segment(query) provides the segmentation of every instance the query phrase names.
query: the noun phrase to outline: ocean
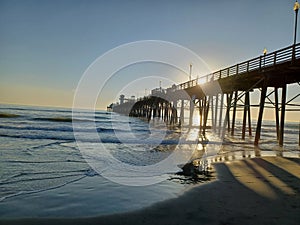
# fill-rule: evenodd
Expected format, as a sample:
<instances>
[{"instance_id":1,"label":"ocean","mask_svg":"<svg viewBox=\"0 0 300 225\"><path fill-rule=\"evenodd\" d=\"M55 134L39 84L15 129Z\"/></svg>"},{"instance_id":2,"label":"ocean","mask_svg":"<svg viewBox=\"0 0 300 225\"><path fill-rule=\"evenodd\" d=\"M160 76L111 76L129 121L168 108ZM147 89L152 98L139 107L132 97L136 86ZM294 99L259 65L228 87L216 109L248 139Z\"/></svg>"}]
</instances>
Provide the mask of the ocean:
<instances>
[{"instance_id":1,"label":"ocean","mask_svg":"<svg viewBox=\"0 0 300 225\"><path fill-rule=\"evenodd\" d=\"M209 163L217 161L236 159L261 155L281 155L287 157L300 157L298 142L299 128L297 123L286 123L284 148L277 147L274 122L270 121L264 122L260 147L258 150L253 147L253 137L246 137L246 140L240 140L241 122L236 123L236 137L226 136L225 140L219 140L213 132L209 131L207 135L210 142L204 145L197 142L197 129L191 129L185 132L184 129L167 129L158 121L153 128L145 121L104 111L96 111L95 114L83 111L75 115L77 125L76 132L80 139L74 137L74 128L72 122L72 110L59 108L10 105L0 105L0 218L33 217L80 217L102 215L136 210L167 199L173 198L181 194L193 184L183 182L174 175L179 168L159 167L161 161L165 165L175 151L186 151L187 155L192 153L186 149L202 153L197 155ZM78 146L79 142L89 149L88 153L96 152L97 160L102 162L100 166L91 164L90 156L82 151ZM144 185L135 182L142 176L148 178ZM112 169L109 168L112 157L119 164ZM95 122L96 132L99 137L95 139L95 129L89 126L91 122ZM129 185L124 185L123 179L130 180ZM189 158L183 158L175 163L187 161ZM97 142L101 142L102 148L98 148ZM101 152L103 147L109 154ZM129 169L121 165L130 165Z\"/></svg>"}]
</instances>

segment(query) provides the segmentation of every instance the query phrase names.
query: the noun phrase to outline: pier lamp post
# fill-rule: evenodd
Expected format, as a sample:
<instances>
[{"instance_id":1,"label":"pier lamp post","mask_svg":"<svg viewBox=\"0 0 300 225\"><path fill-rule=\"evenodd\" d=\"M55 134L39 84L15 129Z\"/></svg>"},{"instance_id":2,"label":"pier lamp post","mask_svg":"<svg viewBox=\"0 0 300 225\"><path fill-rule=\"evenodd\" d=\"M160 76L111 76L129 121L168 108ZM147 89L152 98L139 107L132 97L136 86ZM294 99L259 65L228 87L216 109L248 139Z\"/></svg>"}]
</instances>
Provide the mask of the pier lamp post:
<instances>
[{"instance_id":1,"label":"pier lamp post","mask_svg":"<svg viewBox=\"0 0 300 225\"><path fill-rule=\"evenodd\" d=\"M264 59L264 68L265 66L265 60L267 52L267 49L265 47L263 51Z\"/></svg>"},{"instance_id":2,"label":"pier lamp post","mask_svg":"<svg viewBox=\"0 0 300 225\"><path fill-rule=\"evenodd\" d=\"M192 64L190 64L189 78L189 81L191 81L192 69Z\"/></svg>"},{"instance_id":3,"label":"pier lamp post","mask_svg":"<svg viewBox=\"0 0 300 225\"><path fill-rule=\"evenodd\" d=\"M300 6L300 5L297 0L296 1L294 5L294 8L293 8L295 12L295 21L294 36L294 46L296 43L297 29L297 21L298 13Z\"/></svg>"},{"instance_id":4,"label":"pier lamp post","mask_svg":"<svg viewBox=\"0 0 300 225\"><path fill-rule=\"evenodd\" d=\"M296 43L297 31L297 21L298 13L300 6L297 0L296 1L294 4L293 10L295 11L295 20L294 35L294 41L293 46L292 59L294 62L295 56L295 49L296 51L295 47Z\"/></svg>"}]
</instances>

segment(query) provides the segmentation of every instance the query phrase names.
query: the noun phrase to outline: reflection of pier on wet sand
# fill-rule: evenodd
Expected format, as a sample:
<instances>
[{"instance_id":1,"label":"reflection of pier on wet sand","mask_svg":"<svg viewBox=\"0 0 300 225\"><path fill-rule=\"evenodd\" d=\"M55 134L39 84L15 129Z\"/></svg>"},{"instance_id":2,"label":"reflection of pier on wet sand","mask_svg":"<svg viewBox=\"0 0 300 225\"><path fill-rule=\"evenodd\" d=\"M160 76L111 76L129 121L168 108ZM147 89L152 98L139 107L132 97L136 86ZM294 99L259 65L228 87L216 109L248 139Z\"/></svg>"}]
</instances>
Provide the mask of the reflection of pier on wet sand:
<instances>
[{"instance_id":1,"label":"reflection of pier on wet sand","mask_svg":"<svg viewBox=\"0 0 300 225\"><path fill-rule=\"evenodd\" d=\"M186 192L177 198L156 204L152 206L135 212L91 218L71 219L33 219L4 221L0 221L0 224L22 224L26 225L33 224L61 224L94 225L111 224L109 225L122 224L126 225L137 224L150 225L154 224L158 225L193 224L217 225L228 224L236 225L241 224L245 225L260 224L281 224L298 225L300 220L300 160L278 157L264 157L260 158L215 163L215 167L219 177L217 180L205 185L201 185Z\"/></svg>"}]
</instances>

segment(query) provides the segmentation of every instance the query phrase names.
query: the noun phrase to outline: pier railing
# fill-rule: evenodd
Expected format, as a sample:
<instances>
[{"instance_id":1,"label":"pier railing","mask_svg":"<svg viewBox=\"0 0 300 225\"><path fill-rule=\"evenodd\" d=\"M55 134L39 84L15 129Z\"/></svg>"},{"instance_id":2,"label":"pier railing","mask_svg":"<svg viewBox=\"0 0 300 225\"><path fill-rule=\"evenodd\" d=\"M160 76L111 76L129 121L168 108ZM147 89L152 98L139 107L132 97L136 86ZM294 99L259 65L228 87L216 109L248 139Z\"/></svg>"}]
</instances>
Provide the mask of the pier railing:
<instances>
[{"instance_id":1,"label":"pier railing","mask_svg":"<svg viewBox=\"0 0 300 225\"><path fill-rule=\"evenodd\" d=\"M287 62L294 62L295 60L300 58L300 43L289 46L285 48L266 54L260 56L224 69L218 71L184 83L177 85L175 90L182 90L196 86L201 81L209 82L214 81L231 76L239 75L242 74L254 71L262 71L265 69L276 66L276 65Z\"/></svg>"}]
</instances>

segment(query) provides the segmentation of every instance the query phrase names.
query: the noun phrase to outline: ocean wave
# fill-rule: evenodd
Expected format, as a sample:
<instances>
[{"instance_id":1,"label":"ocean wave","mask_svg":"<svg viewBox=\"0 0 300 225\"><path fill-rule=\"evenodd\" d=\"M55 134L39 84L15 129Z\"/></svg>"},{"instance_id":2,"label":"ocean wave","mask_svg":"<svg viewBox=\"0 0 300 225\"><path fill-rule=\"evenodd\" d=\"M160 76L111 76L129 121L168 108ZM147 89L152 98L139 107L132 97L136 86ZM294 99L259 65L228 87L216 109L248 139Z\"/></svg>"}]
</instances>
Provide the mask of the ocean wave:
<instances>
[{"instance_id":1,"label":"ocean wave","mask_svg":"<svg viewBox=\"0 0 300 225\"><path fill-rule=\"evenodd\" d=\"M68 113L72 113L72 110L70 109L65 109L55 108L51 109L36 107L32 107L28 106L24 107L21 108L16 106L17 107L1 107L1 109L6 110L22 111L26 111L43 112L55 112Z\"/></svg>"},{"instance_id":2,"label":"ocean wave","mask_svg":"<svg viewBox=\"0 0 300 225\"><path fill-rule=\"evenodd\" d=\"M29 130L35 131L33 130L40 131L47 131L66 132L73 132L73 128L72 126L50 127L42 127L30 125L31 126L16 126L0 125L0 129L19 130L26 130L31 131ZM99 127L95 129L98 131L96 132L103 133L107 133L122 132L126 133L131 132L145 132L149 133L151 131L144 129L136 129L128 130L116 129ZM76 131L79 132L84 132L88 133L90 132L94 132L94 129L92 128L77 128Z\"/></svg>"},{"instance_id":3,"label":"ocean wave","mask_svg":"<svg viewBox=\"0 0 300 225\"><path fill-rule=\"evenodd\" d=\"M74 121L79 122L85 122L90 121L92 120L78 119L74 119L71 117L48 117L44 118L33 118L33 120L42 121L57 122L70 122Z\"/></svg>"},{"instance_id":4,"label":"ocean wave","mask_svg":"<svg viewBox=\"0 0 300 225\"><path fill-rule=\"evenodd\" d=\"M0 129L18 130L29 130L46 131L50 131L67 132L73 132L73 128L71 127L42 127L26 126L22 127L10 126L0 125ZM86 129L82 131L88 131Z\"/></svg>"},{"instance_id":5,"label":"ocean wave","mask_svg":"<svg viewBox=\"0 0 300 225\"><path fill-rule=\"evenodd\" d=\"M122 129L118 129L108 128L98 127L97 130L97 132L102 133L112 133L121 132L126 133L131 132L146 133L150 133L149 129L132 129L128 130Z\"/></svg>"},{"instance_id":6,"label":"ocean wave","mask_svg":"<svg viewBox=\"0 0 300 225\"><path fill-rule=\"evenodd\" d=\"M9 107L1 107L2 110L13 110L24 111L28 109L22 108L15 107L17 108Z\"/></svg>"},{"instance_id":7,"label":"ocean wave","mask_svg":"<svg viewBox=\"0 0 300 225\"><path fill-rule=\"evenodd\" d=\"M110 120L105 120L97 121L97 120L94 122L101 124L113 124L117 126L119 124L132 124L134 123L130 121L126 121L118 120L120 121L116 120L112 120L108 119Z\"/></svg>"},{"instance_id":8,"label":"ocean wave","mask_svg":"<svg viewBox=\"0 0 300 225\"><path fill-rule=\"evenodd\" d=\"M6 160L5 162L11 163L15 163L19 164L17 163L33 164L43 164L60 163L85 163L85 161L81 160L83 161L77 160L56 160L48 161L50 160L46 161L35 161L19 160Z\"/></svg>"},{"instance_id":9,"label":"ocean wave","mask_svg":"<svg viewBox=\"0 0 300 225\"><path fill-rule=\"evenodd\" d=\"M17 138L24 139L39 140L44 140L67 141L78 141L94 143L100 143L98 142L107 143L118 144L122 143L133 144L157 144L158 142L162 142L159 144L165 145L170 144L174 144L178 143L178 139L167 139L161 141L161 137L155 138L141 138L137 138L127 137L126 132L128 133L130 131L123 131L118 134L123 136L116 136L113 129L106 129L99 132L99 138L91 138L95 136L93 134L90 139L89 135L83 136L78 140L74 137L72 132L70 135L59 135L63 133L58 133L58 134L53 132L49 134L49 133L28 134L0 133L0 137ZM140 131L136 133L133 133L133 136L138 135L139 137L143 135ZM184 142L189 143L188 140ZM84 133L87 134L89 133Z\"/></svg>"},{"instance_id":10,"label":"ocean wave","mask_svg":"<svg viewBox=\"0 0 300 225\"><path fill-rule=\"evenodd\" d=\"M0 118L13 118L20 117L20 115L8 113L0 113Z\"/></svg>"},{"instance_id":11,"label":"ocean wave","mask_svg":"<svg viewBox=\"0 0 300 225\"><path fill-rule=\"evenodd\" d=\"M117 130L115 130L111 128L106 128L98 127L97 130L97 132L102 133L115 133L113 132L117 131ZM119 130L118 131L127 132L129 131L123 130Z\"/></svg>"},{"instance_id":12,"label":"ocean wave","mask_svg":"<svg viewBox=\"0 0 300 225\"><path fill-rule=\"evenodd\" d=\"M72 137L59 136L55 136L47 134L43 135L39 134L38 135L28 134L6 134L0 133L0 137L15 138L22 139L41 140L45 140L64 141L76 141L75 137L72 134ZM101 140L102 143L112 143L117 144L122 143L121 141L116 138L112 137L103 137L99 139L94 139L86 137L82 137L78 140L82 142L97 143Z\"/></svg>"},{"instance_id":13,"label":"ocean wave","mask_svg":"<svg viewBox=\"0 0 300 225\"><path fill-rule=\"evenodd\" d=\"M96 116L92 118L103 120L104 119L105 120L110 119L110 118L103 116Z\"/></svg>"},{"instance_id":14,"label":"ocean wave","mask_svg":"<svg viewBox=\"0 0 300 225\"><path fill-rule=\"evenodd\" d=\"M98 116L95 117L83 118L64 117L44 117L32 118L32 120L39 121L57 122L107 122L106 120L110 119L109 118ZM101 120L102 119L105 121L101 121ZM111 123L109 120L108 122ZM100 120L100 121L96 121L99 120Z\"/></svg>"},{"instance_id":15,"label":"ocean wave","mask_svg":"<svg viewBox=\"0 0 300 225\"><path fill-rule=\"evenodd\" d=\"M190 144L194 142L190 141L182 140L181 141L173 139L166 140L154 139L126 139L126 138L119 140L121 139L115 138L107 138L105 139L101 139L101 142L105 144L126 144L145 145L150 145L148 146L155 145L176 145L180 143L181 144Z\"/></svg>"},{"instance_id":16,"label":"ocean wave","mask_svg":"<svg viewBox=\"0 0 300 225\"><path fill-rule=\"evenodd\" d=\"M55 140L74 141L75 140L74 136L70 137L55 136L43 135L22 135L6 134L0 134L1 137L15 138L26 139L33 139L31 140L38 139Z\"/></svg>"},{"instance_id":17,"label":"ocean wave","mask_svg":"<svg viewBox=\"0 0 300 225\"><path fill-rule=\"evenodd\" d=\"M112 113L111 112L101 111L96 111L95 114L107 115L111 115Z\"/></svg>"}]
</instances>

